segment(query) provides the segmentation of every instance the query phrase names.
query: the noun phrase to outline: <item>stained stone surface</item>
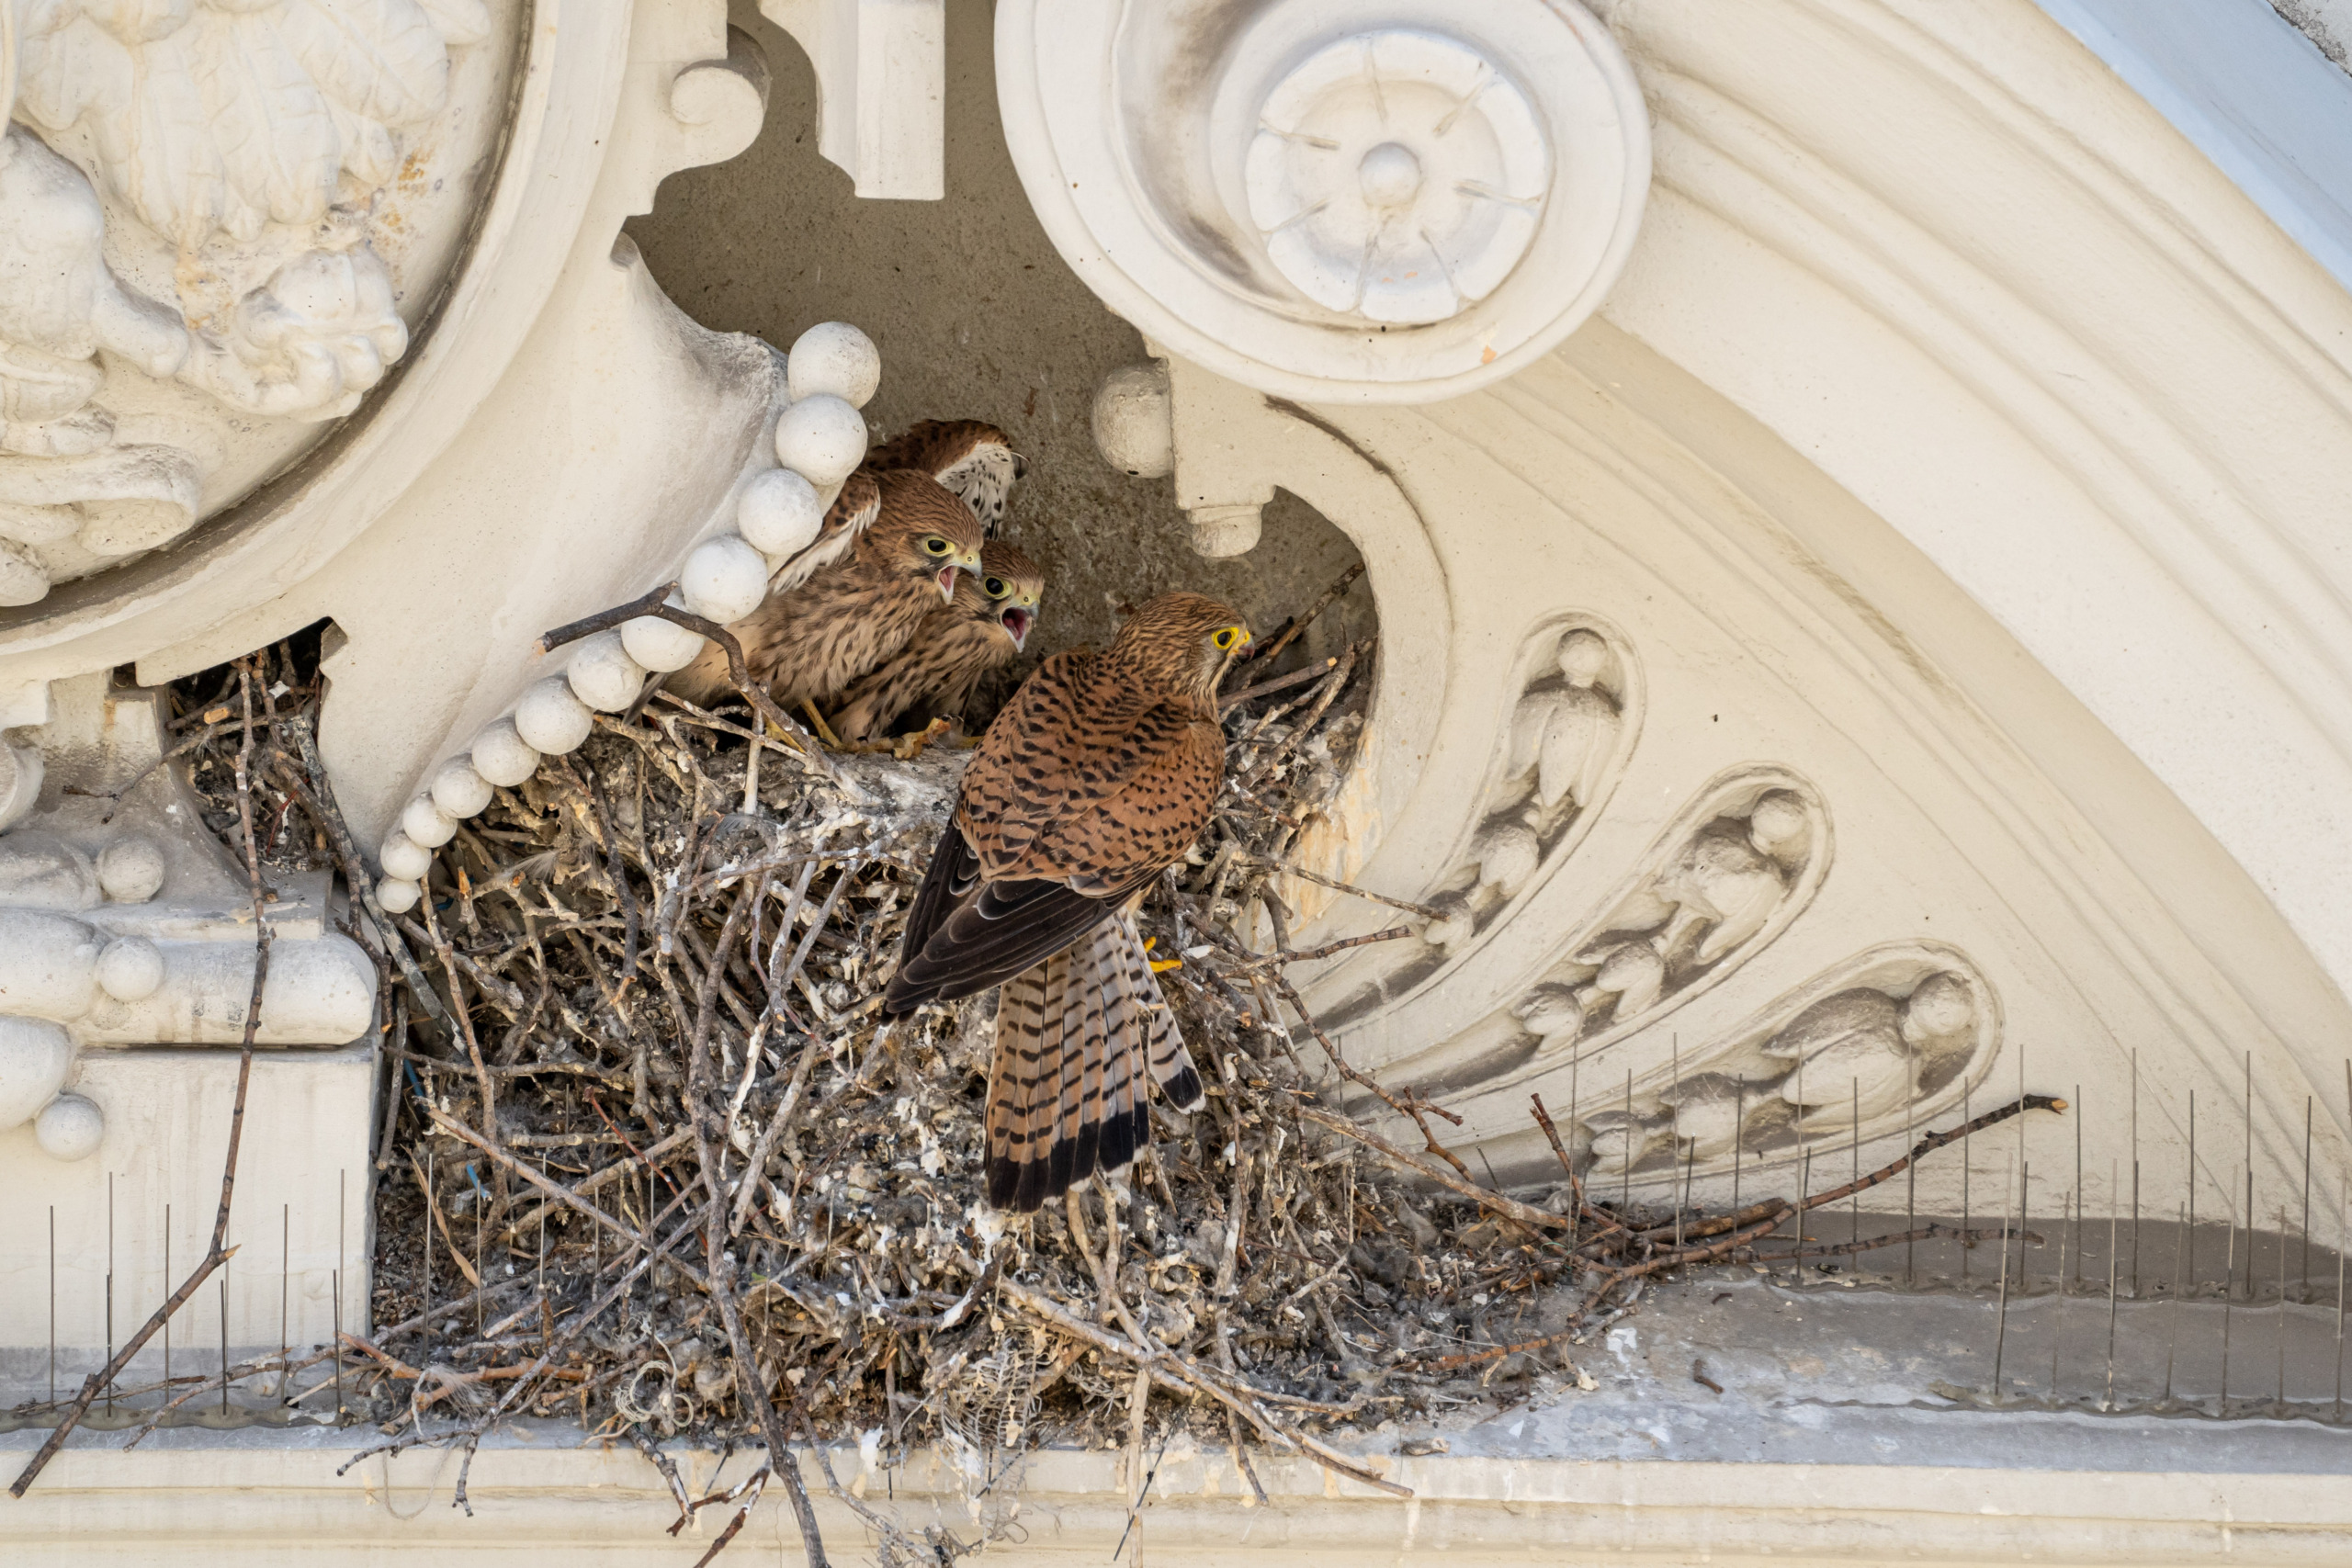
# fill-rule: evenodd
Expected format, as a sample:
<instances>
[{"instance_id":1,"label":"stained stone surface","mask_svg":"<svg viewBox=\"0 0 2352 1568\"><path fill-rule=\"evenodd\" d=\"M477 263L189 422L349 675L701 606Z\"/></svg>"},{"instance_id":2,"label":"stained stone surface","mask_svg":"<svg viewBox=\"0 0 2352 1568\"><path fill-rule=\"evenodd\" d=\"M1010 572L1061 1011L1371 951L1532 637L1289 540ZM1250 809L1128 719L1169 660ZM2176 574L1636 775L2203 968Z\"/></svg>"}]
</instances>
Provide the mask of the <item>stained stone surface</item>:
<instances>
[{"instance_id":1,"label":"stained stone surface","mask_svg":"<svg viewBox=\"0 0 2352 1568\"><path fill-rule=\"evenodd\" d=\"M1646 1294L1640 1309L1570 1354L1597 1387L1584 1392L1566 1374L1548 1375L1532 1399L1469 1420L1403 1427L1386 1438L1392 1447L1436 1433L1455 1456L2022 1469L2340 1473L2352 1464L2352 1426L2331 1425L2335 1317L2333 1306L2288 1306L2287 1414L2276 1415L2279 1310L2274 1299L2233 1310L2230 1420L2215 1419L2222 1311L2220 1301L2118 1303L2116 1410L2105 1412L2107 1308L2103 1280L2064 1303L2058 1400L2051 1400L2051 1328L2063 1311L2054 1293L2012 1298L2001 1362L2007 1399L1996 1408L1989 1397L1998 1310L1996 1291L1917 1292L1823 1282L1792 1290L1741 1268L1695 1277ZM2160 1402L2167 1349L2177 1349L2172 1406ZM1720 1395L1695 1381L1693 1366L1724 1389Z\"/></svg>"}]
</instances>

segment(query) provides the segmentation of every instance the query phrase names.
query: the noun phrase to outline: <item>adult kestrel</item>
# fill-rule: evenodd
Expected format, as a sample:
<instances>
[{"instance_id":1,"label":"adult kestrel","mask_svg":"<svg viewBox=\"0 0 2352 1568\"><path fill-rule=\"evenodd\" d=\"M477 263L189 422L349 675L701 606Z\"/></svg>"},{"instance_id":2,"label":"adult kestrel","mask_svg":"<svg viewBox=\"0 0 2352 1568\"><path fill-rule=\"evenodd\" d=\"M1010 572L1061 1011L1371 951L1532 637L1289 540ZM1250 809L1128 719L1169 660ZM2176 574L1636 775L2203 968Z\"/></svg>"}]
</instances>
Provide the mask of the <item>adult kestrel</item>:
<instances>
[{"instance_id":1,"label":"adult kestrel","mask_svg":"<svg viewBox=\"0 0 2352 1568\"><path fill-rule=\"evenodd\" d=\"M844 687L898 652L913 634L927 610L953 600L959 572L978 573L981 531L976 517L956 498L923 473L901 469L878 475L876 517L851 543L844 556L786 592L773 591L755 611L729 628L741 640L748 673L786 708L833 702ZM726 657L714 643L670 680L670 688L694 702L708 704L730 688Z\"/></svg>"},{"instance_id":2,"label":"adult kestrel","mask_svg":"<svg viewBox=\"0 0 2352 1568\"><path fill-rule=\"evenodd\" d=\"M1001 528L1010 490L1025 473L1025 460L1012 450L1006 434L993 425L972 420L935 421L921 421L892 440L869 450L864 467L876 472L906 467L926 472L965 502L992 538Z\"/></svg>"},{"instance_id":3,"label":"adult kestrel","mask_svg":"<svg viewBox=\"0 0 2352 1568\"><path fill-rule=\"evenodd\" d=\"M1231 608L1195 594L1155 597L1134 615L1106 652L1067 651L1045 661L997 717L961 782L956 807L910 911L899 964L882 1005L888 1017L1001 985L987 1110L987 1200L995 1208L1031 1212L1086 1177L1124 1168L1148 1139L1148 1077L1180 1111L1198 1103L1203 1088L1159 990L1133 916L1151 881L1182 858L1207 821L1223 779L1225 750L1216 696L1218 682L1250 635Z\"/></svg>"},{"instance_id":4,"label":"adult kestrel","mask_svg":"<svg viewBox=\"0 0 2352 1568\"><path fill-rule=\"evenodd\" d=\"M887 734L895 719L920 705L933 715L961 717L983 677L1011 662L1020 653L1035 619L1044 587L1043 570L1007 540L990 539L982 546L980 574L958 579L952 603L930 607L916 632L899 652L849 686L831 724L838 738L848 743L868 742Z\"/></svg>"}]
</instances>

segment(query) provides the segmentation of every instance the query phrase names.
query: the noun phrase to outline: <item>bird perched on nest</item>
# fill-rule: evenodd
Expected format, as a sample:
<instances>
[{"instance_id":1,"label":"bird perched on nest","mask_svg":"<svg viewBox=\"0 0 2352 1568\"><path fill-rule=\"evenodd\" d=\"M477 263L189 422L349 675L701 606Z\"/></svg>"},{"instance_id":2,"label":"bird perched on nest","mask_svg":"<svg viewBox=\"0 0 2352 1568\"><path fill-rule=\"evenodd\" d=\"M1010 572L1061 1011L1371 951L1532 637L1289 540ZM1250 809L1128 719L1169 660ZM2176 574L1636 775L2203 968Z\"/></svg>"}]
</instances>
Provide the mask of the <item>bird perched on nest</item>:
<instances>
[{"instance_id":1,"label":"bird perched on nest","mask_svg":"<svg viewBox=\"0 0 2352 1568\"><path fill-rule=\"evenodd\" d=\"M1016 658L1035 623L1044 587L1043 570L1006 540L991 539L983 544L978 578L959 578L951 604L931 606L914 635L898 653L848 687L831 725L841 740L856 745L880 739L899 716L920 705L934 715L961 717L981 680Z\"/></svg>"},{"instance_id":2,"label":"bird perched on nest","mask_svg":"<svg viewBox=\"0 0 2352 1568\"><path fill-rule=\"evenodd\" d=\"M966 502L990 538L1001 529L1011 487L1026 473L1025 460L1012 450L1006 434L993 425L972 420L939 421L920 421L891 441L870 449L862 467L875 473L909 468L927 473Z\"/></svg>"},{"instance_id":3,"label":"bird perched on nest","mask_svg":"<svg viewBox=\"0 0 2352 1568\"><path fill-rule=\"evenodd\" d=\"M1151 881L1182 858L1207 821L1223 779L1225 750L1216 689L1250 634L1231 608L1202 596L1175 592L1147 602L1104 652L1067 651L1045 661L994 721L960 784L957 803L912 905L883 1013L901 1017L926 1001L957 999L1001 984L987 1107L987 1200L994 1208L1030 1212L1090 1175L1123 1168L1148 1139L1148 1077L1180 1111L1198 1103L1203 1088L1162 996L1133 916Z\"/></svg>"},{"instance_id":4,"label":"bird perched on nest","mask_svg":"<svg viewBox=\"0 0 2352 1568\"><path fill-rule=\"evenodd\" d=\"M848 542L838 558L815 570L797 586L771 592L755 611L729 628L740 639L748 672L784 707L831 703L848 684L902 649L928 611L954 599L958 573L978 573L982 530L972 513L937 482L919 471L899 470L876 475L873 520L860 531L843 526ZM724 652L713 644L670 679L670 689L696 703L708 704L730 688Z\"/></svg>"},{"instance_id":5,"label":"bird perched on nest","mask_svg":"<svg viewBox=\"0 0 2352 1568\"><path fill-rule=\"evenodd\" d=\"M850 475L824 515L818 536L772 572L767 588L770 599L800 586L820 570L843 559L879 513L881 495L878 474L863 468Z\"/></svg>"}]
</instances>

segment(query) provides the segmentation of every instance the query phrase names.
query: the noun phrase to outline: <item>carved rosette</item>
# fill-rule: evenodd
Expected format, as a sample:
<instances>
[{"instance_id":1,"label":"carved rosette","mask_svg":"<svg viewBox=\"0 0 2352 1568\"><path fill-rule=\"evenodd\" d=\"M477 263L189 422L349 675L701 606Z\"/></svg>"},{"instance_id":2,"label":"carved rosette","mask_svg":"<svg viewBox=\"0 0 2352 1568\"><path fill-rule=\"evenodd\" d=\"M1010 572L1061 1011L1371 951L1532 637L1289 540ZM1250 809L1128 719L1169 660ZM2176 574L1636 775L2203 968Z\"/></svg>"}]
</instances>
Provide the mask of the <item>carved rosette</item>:
<instances>
[{"instance_id":1,"label":"carved rosette","mask_svg":"<svg viewBox=\"0 0 2352 1568\"><path fill-rule=\"evenodd\" d=\"M1148 0L1009 0L996 9L999 89L1009 146L1027 192L1057 247L1111 308L1182 357L1250 386L1309 401L1409 401L1458 395L1534 362L1597 309L1631 251L1649 186L1648 118L1634 73L1605 26L1572 0L1486 0L1476 6L1413 0L1370 8L1288 0L1245 6L1179 6Z\"/></svg>"},{"instance_id":2,"label":"carved rosette","mask_svg":"<svg viewBox=\"0 0 2352 1568\"><path fill-rule=\"evenodd\" d=\"M213 0L130 8L0 0L0 605L31 604L65 583L168 545L285 468L355 411L406 354L457 261L476 201L495 166L521 0L297 0L260 6Z\"/></svg>"}]
</instances>

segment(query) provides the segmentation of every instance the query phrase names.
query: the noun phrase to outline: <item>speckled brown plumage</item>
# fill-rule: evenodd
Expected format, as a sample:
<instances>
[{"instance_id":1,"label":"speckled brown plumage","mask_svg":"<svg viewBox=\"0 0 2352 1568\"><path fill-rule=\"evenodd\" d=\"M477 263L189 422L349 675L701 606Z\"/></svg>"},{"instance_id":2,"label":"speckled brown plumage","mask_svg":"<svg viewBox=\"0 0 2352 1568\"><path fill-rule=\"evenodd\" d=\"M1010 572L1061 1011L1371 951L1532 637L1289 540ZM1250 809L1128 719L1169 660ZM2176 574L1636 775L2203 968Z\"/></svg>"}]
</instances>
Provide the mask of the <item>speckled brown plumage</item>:
<instances>
[{"instance_id":1,"label":"speckled brown plumage","mask_svg":"<svg viewBox=\"0 0 2352 1568\"><path fill-rule=\"evenodd\" d=\"M848 687L830 722L838 738L852 743L868 742L888 733L896 718L918 707L933 716L961 717L981 679L1015 659L1035 620L1044 587L1043 570L1008 541L990 539L982 547L980 574L958 577L953 602L932 607L904 648Z\"/></svg>"},{"instance_id":2,"label":"speckled brown plumage","mask_svg":"<svg viewBox=\"0 0 2352 1568\"><path fill-rule=\"evenodd\" d=\"M850 476L827 511L816 539L783 562L771 574L768 590L771 596L790 592L808 581L817 572L844 558L879 513L880 490L877 473L862 468Z\"/></svg>"},{"instance_id":3,"label":"speckled brown plumage","mask_svg":"<svg viewBox=\"0 0 2352 1568\"><path fill-rule=\"evenodd\" d=\"M951 599L956 576L978 570L982 535L978 521L958 500L924 474L900 469L877 476L878 507L873 522L854 537L845 556L786 592L772 592L757 611L729 627L741 642L747 671L783 706L833 702L844 687L902 649L928 611ZM714 644L669 681L670 689L693 701L707 704L730 688L725 656Z\"/></svg>"},{"instance_id":4,"label":"speckled brown plumage","mask_svg":"<svg viewBox=\"0 0 2352 1568\"><path fill-rule=\"evenodd\" d=\"M865 466L878 471L906 467L928 473L966 502L991 538L1001 527L1011 488L1025 473L1025 460L1012 451L1005 433L992 425L973 420L926 421L917 423L894 439L869 450Z\"/></svg>"},{"instance_id":5,"label":"speckled brown plumage","mask_svg":"<svg viewBox=\"0 0 2352 1568\"><path fill-rule=\"evenodd\" d=\"M1216 706L1216 685L1249 635L1230 608L1194 594L1167 594L1145 604L1105 652L1068 651L1046 661L996 718L960 785L957 805L917 896L883 1010L899 1016L927 1000L958 998L1002 983L989 1101L988 1195L993 1206L1028 1211L1098 1170L1118 1169L1140 1147L1148 1126L1142 1081L1151 1077L1181 1109L1198 1098L1201 1084L1170 1023L1133 924L1133 910L1151 879L1182 857L1206 821L1223 776L1224 741Z\"/></svg>"}]
</instances>

